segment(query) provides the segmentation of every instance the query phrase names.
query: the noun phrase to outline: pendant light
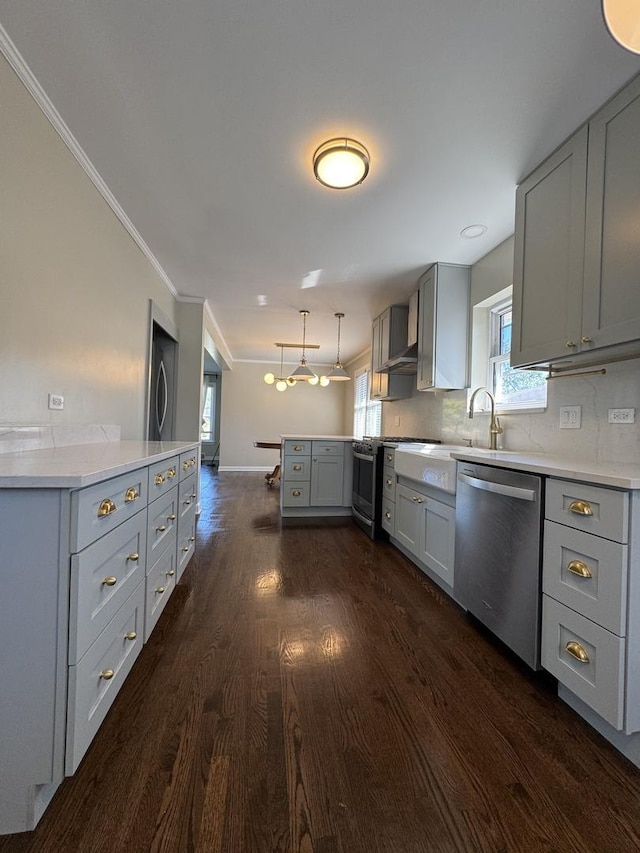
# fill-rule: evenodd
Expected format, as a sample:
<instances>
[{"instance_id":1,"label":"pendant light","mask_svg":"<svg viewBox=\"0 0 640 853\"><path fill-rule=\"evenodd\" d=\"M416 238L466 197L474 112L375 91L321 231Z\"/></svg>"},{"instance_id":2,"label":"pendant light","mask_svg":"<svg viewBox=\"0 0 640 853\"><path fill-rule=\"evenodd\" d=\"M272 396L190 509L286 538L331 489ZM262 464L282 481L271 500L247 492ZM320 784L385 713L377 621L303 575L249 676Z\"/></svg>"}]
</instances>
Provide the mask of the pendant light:
<instances>
[{"instance_id":1,"label":"pendant light","mask_svg":"<svg viewBox=\"0 0 640 853\"><path fill-rule=\"evenodd\" d=\"M287 387L291 387L296 384L296 380L284 376L283 359L283 354L284 350L283 346L276 344L281 350L281 363L279 375L277 378L273 373L269 372L264 375L264 382L269 385L275 384L276 389L280 392L286 391Z\"/></svg>"},{"instance_id":2,"label":"pendant light","mask_svg":"<svg viewBox=\"0 0 640 853\"><path fill-rule=\"evenodd\" d=\"M640 0L602 0L603 15L608 29L613 38L622 46L633 53L640 54Z\"/></svg>"},{"instance_id":3,"label":"pendant light","mask_svg":"<svg viewBox=\"0 0 640 853\"><path fill-rule=\"evenodd\" d=\"M306 318L310 312L305 309L299 311L303 318L303 336L302 355L299 366L291 373L289 379L309 381L317 379L316 374L308 367L305 353L306 345Z\"/></svg>"},{"instance_id":4,"label":"pendant light","mask_svg":"<svg viewBox=\"0 0 640 853\"><path fill-rule=\"evenodd\" d=\"M341 320L345 315L342 313L335 313L338 323L337 352L336 362L326 378L331 381L341 381L350 380L351 378L343 366L340 360L340 340Z\"/></svg>"}]
</instances>

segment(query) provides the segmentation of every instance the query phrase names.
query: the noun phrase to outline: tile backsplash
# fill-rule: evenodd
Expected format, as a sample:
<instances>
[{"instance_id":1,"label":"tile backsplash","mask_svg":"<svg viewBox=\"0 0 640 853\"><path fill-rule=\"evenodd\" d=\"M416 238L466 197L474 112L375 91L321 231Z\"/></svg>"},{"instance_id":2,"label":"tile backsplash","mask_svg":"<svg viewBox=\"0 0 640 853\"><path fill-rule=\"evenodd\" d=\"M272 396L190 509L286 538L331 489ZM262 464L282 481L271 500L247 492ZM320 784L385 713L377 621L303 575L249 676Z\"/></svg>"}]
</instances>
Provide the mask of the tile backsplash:
<instances>
[{"instance_id":1,"label":"tile backsplash","mask_svg":"<svg viewBox=\"0 0 640 853\"><path fill-rule=\"evenodd\" d=\"M601 461L622 462L640 462L640 360L606 365L606 375L557 379L549 382L546 412L499 414L503 429L502 447L507 450L535 452ZM383 404L383 433L434 437L450 443L460 444L471 437L475 446L488 446L488 414L480 413L470 420L467 413L467 391L441 392L416 392L410 399ZM580 429L559 429L560 407L581 405L582 424ZM632 424L608 424L608 408L636 408L636 422Z\"/></svg>"},{"instance_id":2,"label":"tile backsplash","mask_svg":"<svg viewBox=\"0 0 640 853\"><path fill-rule=\"evenodd\" d=\"M0 454L7 453L45 449L75 445L97 443L120 440L121 430L119 425L76 424L70 425L0 425Z\"/></svg>"}]
</instances>

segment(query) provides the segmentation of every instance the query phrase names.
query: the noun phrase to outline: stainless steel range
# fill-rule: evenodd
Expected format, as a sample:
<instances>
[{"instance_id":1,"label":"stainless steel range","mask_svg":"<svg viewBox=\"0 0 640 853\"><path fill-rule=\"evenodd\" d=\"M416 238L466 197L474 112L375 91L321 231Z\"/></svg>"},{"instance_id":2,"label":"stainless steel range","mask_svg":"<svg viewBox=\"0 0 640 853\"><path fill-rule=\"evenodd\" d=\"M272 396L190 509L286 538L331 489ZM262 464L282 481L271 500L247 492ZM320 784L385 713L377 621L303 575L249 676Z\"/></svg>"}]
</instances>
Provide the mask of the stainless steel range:
<instances>
[{"instance_id":1,"label":"stainless steel range","mask_svg":"<svg viewBox=\"0 0 640 853\"><path fill-rule=\"evenodd\" d=\"M382 526L382 500L383 454L384 445L396 445L407 442L414 443L441 443L437 439L402 436L366 436L361 440L353 441L353 470L352 515L356 523L373 539L389 538Z\"/></svg>"}]
</instances>

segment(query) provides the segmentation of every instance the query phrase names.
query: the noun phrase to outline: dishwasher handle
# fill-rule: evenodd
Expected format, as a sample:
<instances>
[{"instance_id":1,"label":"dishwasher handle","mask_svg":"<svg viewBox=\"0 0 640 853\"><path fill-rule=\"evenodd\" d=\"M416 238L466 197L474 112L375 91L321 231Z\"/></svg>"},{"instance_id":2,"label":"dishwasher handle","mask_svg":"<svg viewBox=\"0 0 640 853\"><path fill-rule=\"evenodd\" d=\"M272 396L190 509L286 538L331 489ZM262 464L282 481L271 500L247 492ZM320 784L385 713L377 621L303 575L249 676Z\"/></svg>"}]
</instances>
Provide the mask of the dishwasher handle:
<instances>
[{"instance_id":1,"label":"dishwasher handle","mask_svg":"<svg viewBox=\"0 0 640 853\"><path fill-rule=\"evenodd\" d=\"M532 489L526 489L477 478L463 473L458 473L458 480L472 487L513 498L532 502L536 501L536 490Z\"/></svg>"}]
</instances>

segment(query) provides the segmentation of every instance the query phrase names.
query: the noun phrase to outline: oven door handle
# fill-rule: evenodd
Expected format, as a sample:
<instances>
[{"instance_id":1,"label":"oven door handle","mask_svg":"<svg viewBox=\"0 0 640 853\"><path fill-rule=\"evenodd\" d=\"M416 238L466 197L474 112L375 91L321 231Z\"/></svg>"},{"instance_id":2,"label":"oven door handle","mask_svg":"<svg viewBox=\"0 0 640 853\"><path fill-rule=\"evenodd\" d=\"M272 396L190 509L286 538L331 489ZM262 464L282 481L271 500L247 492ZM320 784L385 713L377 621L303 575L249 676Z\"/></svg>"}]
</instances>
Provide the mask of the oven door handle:
<instances>
[{"instance_id":1,"label":"oven door handle","mask_svg":"<svg viewBox=\"0 0 640 853\"><path fill-rule=\"evenodd\" d=\"M373 523L371 519L368 518L358 511L357 507L352 506L352 511L353 515L357 516L361 521L369 527L371 527Z\"/></svg>"},{"instance_id":2,"label":"oven door handle","mask_svg":"<svg viewBox=\"0 0 640 853\"><path fill-rule=\"evenodd\" d=\"M373 464L374 459L374 455L367 455L359 453L354 451L354 458L355 458L368 462L372 462Z\"/></svg>"}]
</instances>

